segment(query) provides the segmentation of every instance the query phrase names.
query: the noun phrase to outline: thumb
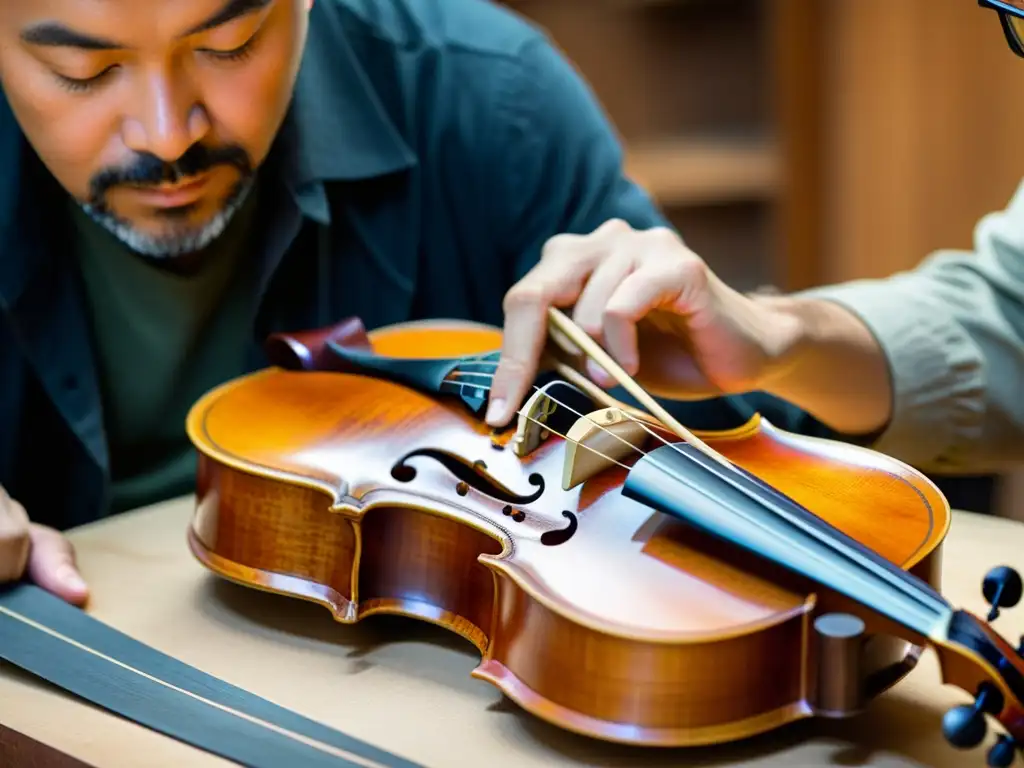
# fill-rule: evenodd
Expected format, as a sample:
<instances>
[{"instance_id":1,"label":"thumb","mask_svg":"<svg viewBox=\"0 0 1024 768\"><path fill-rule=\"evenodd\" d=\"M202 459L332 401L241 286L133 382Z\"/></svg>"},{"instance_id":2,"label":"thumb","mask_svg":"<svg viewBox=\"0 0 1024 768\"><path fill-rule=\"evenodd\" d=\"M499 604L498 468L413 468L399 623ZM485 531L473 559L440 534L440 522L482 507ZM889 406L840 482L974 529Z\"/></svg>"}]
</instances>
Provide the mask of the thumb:
<instances>
[{"instance_id":1,"label":"thumb","mask_svg":"<svg viewBox=\"0 0 1024 768\"><path fill-rule=\"evenodd\" d=\"M56 530L32 523L30 530L31 546L27 571L29 579L42 588L75 605L83 605L88 595L88 588L77 569L72 544Z\"/></svg>"}]
</instances>

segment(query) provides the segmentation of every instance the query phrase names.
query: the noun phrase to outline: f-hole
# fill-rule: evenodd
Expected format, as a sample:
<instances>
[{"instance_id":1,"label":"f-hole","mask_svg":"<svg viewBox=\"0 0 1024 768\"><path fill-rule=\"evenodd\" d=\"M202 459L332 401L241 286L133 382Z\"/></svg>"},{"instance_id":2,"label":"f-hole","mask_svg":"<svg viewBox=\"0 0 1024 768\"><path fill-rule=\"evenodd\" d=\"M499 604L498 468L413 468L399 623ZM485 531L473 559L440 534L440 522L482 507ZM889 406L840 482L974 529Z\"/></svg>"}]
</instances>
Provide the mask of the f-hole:
<instances>
[{"instance_id":1,"label":"f-hole","mask_svg":"<svg viewBox=\"0 0 1024 768\"><path fill-rule=\"evenodd\" d=\"M406 455L393 466L391 472L393 479L407 484L416 478L416 469L408 463L411 458L422 457L433 459L442 465L463 484L493 498L512 505L525 506L539 499L545 491L545 482L543 476L538 473L532 473L527 480L538 489L534 493L527 495L519 494L503 485L486 471L486 464L482 461L477 461L470 465L464 459L441 450L427 448L413 451ZM464 495L464 488L459 491L460 495Z\"/></svg>"},{"instance_id":2,"label":"f-hole","mask_svg":"<svg viewBox=\"0 0 1024 768\"><path fill-rule=\"evenodd\" d=\"M570 540L575 533L578 527L578 519L573 513L567 510L563 510L561 515L569 520L568 525L563 529L557 529L548 531L541 535L541 543L547 546L558 546L564 544Z\"/></svg>"}]
</instances>

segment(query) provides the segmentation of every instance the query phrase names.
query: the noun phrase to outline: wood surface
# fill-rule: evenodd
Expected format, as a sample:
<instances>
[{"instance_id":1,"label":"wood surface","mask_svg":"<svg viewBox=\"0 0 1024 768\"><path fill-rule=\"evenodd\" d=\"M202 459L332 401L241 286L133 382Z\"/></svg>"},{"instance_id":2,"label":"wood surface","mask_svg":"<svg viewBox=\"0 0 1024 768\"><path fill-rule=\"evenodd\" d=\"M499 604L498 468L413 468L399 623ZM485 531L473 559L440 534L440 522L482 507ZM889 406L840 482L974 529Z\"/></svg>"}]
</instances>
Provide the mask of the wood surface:
<instances>
[{"instance_id":1,"label":"wood surface","mask_svg":"<svg viewBox=\"0 0 1024 768\"><path fill-rule=\"evenodd\" d=\"M94 768L86 763L58 749L30 737L0 723L0 766L7 768Z\"/></svg>"}]
</instances>

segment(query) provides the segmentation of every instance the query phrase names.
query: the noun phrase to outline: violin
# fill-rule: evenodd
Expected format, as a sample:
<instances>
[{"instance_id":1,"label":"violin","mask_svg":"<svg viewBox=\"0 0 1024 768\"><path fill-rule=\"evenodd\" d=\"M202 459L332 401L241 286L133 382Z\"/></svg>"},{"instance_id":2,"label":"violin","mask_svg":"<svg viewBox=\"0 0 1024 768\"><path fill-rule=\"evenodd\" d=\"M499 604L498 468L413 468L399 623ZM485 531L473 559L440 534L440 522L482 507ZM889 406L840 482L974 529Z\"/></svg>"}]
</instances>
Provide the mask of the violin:
<instances>
[{"instance_id":1,"label":"violin","mask_svg":"<svg viewBox=\"0 0 1024 768\"><path fill-rule=\"evenodd\" d=\"M495 327L452 321L402 323L368 332L356 317L323 329L270 336L266 347L271 366L216 387L194 403L186 429L199 454L196 505L187 536L192 553L211 572L239 584L320 603L343 625L377 614L397 614L440 625L475 645L481 660L471 675L494 685L526 711L564 729L610 741L653 746L703 745L741 739L800 719L852 717L907 674L927 648L937 653L943 679L974 698L943 718L943 731L952 748L973 749L986 738L990 719L1002 727L988 754L988 765L1010 766L1024 740L1024 659L987 623L1022 597L1021 578L1006 566L991 570L982 588L993 608L986 621L947 602L939 585L940 550L951 520L949 504L932 482L909 466L867 448L785 432L758 415L737 430L692 433L679 423L564 314L551 309L549 341L534 387L508 428L493 431L482 419L503 336ZM580 372L587 357L604 367L640 405L619 401Z\"/></svg>"}]
</instances>

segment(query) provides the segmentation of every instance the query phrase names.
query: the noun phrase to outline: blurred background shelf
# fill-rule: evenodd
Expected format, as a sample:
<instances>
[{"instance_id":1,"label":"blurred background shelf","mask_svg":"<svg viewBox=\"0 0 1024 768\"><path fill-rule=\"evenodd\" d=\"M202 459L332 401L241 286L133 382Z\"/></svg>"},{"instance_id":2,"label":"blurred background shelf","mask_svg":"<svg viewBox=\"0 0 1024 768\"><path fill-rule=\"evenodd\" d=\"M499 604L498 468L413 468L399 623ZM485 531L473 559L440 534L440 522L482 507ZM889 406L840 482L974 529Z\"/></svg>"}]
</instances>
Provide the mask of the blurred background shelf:
<instances>
[{"instance_id":1,"label":"blurred background shelf","mask_svg":"<svg viewBox=\"0 0 1024 768\"><path fill-rule=\"evenodd\" d=\"M1024 176L1019 137L1024 120L1024 63L1006 47L996 16L972 3L922 0L503 0L505 4L543 27L590 84L622 137L629 174L652 193L686 240L727 282L744 291L770 285L786 292L823 283L887 275L911 267L938 248L970 249L975 224L986 212L1003 208ZM962 478L941 483L955 505L1024 517L1024 479Z\"/></svg>"},{"instance_id":2,"label":"blurred background shelf","mask_svg":"<svg viewBox=\"0 0 1024 768\"><path fill-rule=\"evenodd\" d=\"M815 146L816 87L811 42L817 0L508 0L505 4L543 27L591 85L623 140L628 173L658 201L691 246L737 287L752 289L768 284L791 288L813 284L818 214L814 201L817 170L806 148Z\"/></svg>"},{"instance_id":3,"label":"blurred background shelf","mask_svg":"<svg viewBox=\"0 0 1024 768\"><path fill-rule=\"evenodd\" d=\"M781 179L777 149L771 141L762 139L740 140L694 138L637 143L630 147L627 157L626 169L631 178L645 188L662 205L671 206L771 199L777 194Z\"/></svg>"}]
</instances>

